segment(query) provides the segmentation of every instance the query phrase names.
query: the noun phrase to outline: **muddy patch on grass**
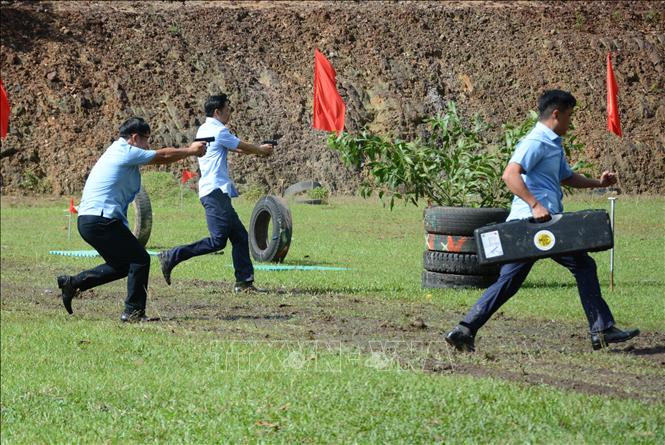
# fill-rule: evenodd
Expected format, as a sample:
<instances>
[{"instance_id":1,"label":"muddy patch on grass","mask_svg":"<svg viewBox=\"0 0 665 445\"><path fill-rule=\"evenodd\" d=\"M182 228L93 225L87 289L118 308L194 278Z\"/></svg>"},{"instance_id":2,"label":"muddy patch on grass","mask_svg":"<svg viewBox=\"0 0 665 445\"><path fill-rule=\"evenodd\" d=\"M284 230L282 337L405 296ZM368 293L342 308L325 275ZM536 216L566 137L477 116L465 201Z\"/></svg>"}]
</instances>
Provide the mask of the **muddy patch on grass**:
<instances>
[{"instance_id":1,"label":"muddy patch on grass","mask_svg":"<svg viewBox=\"0 0 665 445\"><path fill-rule=\"evenodd\" d=\"M512 317L499 312L480 332L476 341L476 354L457 353L443 341L443 334L455 325L462 316L462 311L442 308L432 302L409 302L320 290L273 288L267 294L234 295L231 283L194 280L152 287L148 309L154 325L162 326L175 334L186 332L205 332L226 341L291 343L307 347L319 345L334 346L366 356L363 365L385 370L413 370L436 374L497 378L527 386L544 385L581 393L665 403L665 333L648 331L627 343L612 346L602 351L592 352L584 321L573 323ZM26 283L15 285L2 281L2 309L14 310L63 311L57 289L41 289ZM123 282L83 293L82 298L74 301L75 316L116 317L121 306L125 289Z\"/></svg>"}]
</instances>

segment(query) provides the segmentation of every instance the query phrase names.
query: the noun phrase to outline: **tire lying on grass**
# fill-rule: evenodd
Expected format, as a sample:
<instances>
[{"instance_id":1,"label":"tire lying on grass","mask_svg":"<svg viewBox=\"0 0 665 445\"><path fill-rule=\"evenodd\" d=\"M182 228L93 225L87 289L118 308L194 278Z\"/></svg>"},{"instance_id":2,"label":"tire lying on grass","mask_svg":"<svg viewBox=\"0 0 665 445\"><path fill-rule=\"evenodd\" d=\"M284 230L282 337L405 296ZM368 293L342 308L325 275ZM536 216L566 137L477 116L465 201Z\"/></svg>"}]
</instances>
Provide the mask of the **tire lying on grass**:
<instances>
[{"instance_id":1,"label":"tire lying on grass","mask_svg":"<svg viewBox=\"0 0 665 445\"><path fill-rule=\"evenodd\" d=\"M285 200L272 194L260 198L253 210L250 221L249 238L249 250L255 261L281 263L287 255L290 245L292 234L292 219L290 210ZM270 225L273 229L268 233Z\"/></svg>"},{"instance_id":2,"label":"tire lying on grass","mask_svg":"<svg viewBox=\"0 0 665 445\"><path fill-rule=\"evenodd\" d=\"M426 208L424 220L425 231L428 233L462 236L473 236L473 233L476 228L489 224L506 222L505 221L509 214L508 210L500 208L478 208L456 207L434 207Z\"/></svg>"},{"instance_id":3,"label":"tire lying on grass","mask_svg":"<svg viewBox=\"0 0 665 445\"><path fill-rule=\"evenodd\" d=\"M310 180L308 181L301 181L290 186L284 191L283 196L287 197L310 190L317 188L322 188L321 184L315 180Z\"/></svg>"},{"instance_id":4,"label":"tire lying on grass","mask_svg":"<svg viewBox=\"0 0 665 445\"><path fill-rule=\"evenodd\" d=\"M433 272L425 270L422 274L422 288L486 288L495 282L498 276L488 275L466 275L442 273Z\"/></svg>"},{"instance_id":5,"label":"tire lying on grass","mask_svg":"<svg viewBox=\"0 0 665 445\"><path fill-rule=\"evenodd\" d=\"M423 260L424 269L431 272L448 273L466 275L471 275L498 276L501 267L497 265L479 265L478 255L472 254L460 254L447 252L427 251L424 251Z\"/></svg>"},{"instance_id":6,"label":"tire lying on grass","mask_svg":"<svg viewBox=\"0 0 665 445\"><path fill-rule=\"evenodd\" d=\"M134 224L133 233L142 246L146 246L151 234L152 226L152 213L151 202L147 193L143 187L141 187L133 202L134 212Z\"/></svg>"},{"instance_id":7,"label":"tire lying on grass","mask_svg":"<svg viewBox=\"0 0 665 445\"><path fill-rule=\"evenodd\" d=\"M318 181L314 180L309 180L307 181L301 181L290 186L284 191L283 195L285 198L292 196L311 190L323 187ZM301 199L296 199L296 203L319 205L317 204L322 204L322 199L303 198Z\"/></svg>"}]
</instances>

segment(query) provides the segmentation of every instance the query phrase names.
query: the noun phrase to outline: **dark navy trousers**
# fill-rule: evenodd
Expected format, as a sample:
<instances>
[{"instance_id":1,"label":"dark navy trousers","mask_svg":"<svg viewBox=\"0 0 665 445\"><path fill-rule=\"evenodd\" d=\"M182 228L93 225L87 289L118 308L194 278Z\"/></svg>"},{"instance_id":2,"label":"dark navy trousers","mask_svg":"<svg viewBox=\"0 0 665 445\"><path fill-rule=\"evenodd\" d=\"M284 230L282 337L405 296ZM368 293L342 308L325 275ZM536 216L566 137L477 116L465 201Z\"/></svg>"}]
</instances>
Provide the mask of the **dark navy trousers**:
<instances>
[{"instance_id":1,"label":"dark navy trousers","mask_svg":"<svg viewBox=\"0 0 665 445\"><path fill-rule=\"evenodd\" d=\"M78 217L77 224L78 230L83 239L89 244L94 247L106 263L96 267L82 272L72 278L72 285L82 291L87 290L106 283L127 277L127 296L125 302L125 312L130 313L136 310L145 310L150 266L150 257L146 250L123 222L118 219L111 219L100 216L83 215Z\"/></svg>"},{"instance_id":2,"label":"dark navy trousers","mask_svg":"<svg viewBox=\"0 0 665 445\"><path fill-rule=\"evenodd\" d=\"M597 332L608 328L614 325L614 319L608 306L602 297L595 262L586 252L574 254L555 256L553 260L570 270L576 280L579 294L588 322L591 332ZM516 294L530 271L536 260L520 262L508 263L502 266L498 280L486 290L465 317L461 324L469 327L474 335L504 303Z\"/></svg>"},{"instance_id":3,"label":"dark navy trousers","mask_svg":"<svg viewBox=\"0 0 665 445\"><path fill-rule=\"evenodd\" d=\"M194 257L222 250L230 239L232 246L232 256L236 282L254 281L254 271L249 252L248 233L232 205L231 199L228 194L224 193L219 189L215 189L214 191L200 199L205 211L207 224L210 236L188 245L179 246L172 249L168 252L168 260L172 268L179 263Z\"/></svg>"}]
</instances>

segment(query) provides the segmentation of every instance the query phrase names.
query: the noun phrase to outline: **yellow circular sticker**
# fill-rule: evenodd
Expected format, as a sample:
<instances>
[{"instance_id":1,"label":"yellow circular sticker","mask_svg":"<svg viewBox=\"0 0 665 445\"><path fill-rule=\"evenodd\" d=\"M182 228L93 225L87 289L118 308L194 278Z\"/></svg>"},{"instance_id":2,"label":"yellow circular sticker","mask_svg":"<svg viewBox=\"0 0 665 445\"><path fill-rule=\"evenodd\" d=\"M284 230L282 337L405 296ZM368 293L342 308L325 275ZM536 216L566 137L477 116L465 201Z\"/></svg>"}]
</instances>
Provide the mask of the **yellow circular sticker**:
<instances>
[{"instance_id":1,"label":"yellow circular sticker","mask_svg":"<svg viewBox=\"0 0 665 445\"><path fill-rule=\"evenodd\" d=\"M547 251L553 248L556 242L556 239L553 233L547 230L540 230L535 234L534 239L534 243L537 248L542 251Z\"/></svg>"}]
</instances>

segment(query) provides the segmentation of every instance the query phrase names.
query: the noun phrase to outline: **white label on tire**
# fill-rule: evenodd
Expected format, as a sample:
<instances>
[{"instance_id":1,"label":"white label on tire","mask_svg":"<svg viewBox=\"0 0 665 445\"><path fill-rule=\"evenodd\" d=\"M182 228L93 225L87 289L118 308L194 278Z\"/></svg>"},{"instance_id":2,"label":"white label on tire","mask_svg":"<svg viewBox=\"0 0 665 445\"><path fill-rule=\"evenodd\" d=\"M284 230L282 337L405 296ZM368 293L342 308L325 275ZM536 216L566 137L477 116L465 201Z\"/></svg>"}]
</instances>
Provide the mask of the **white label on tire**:
<instances>
[{"instance_id":1,"label":"white label on tire","mask_svg":"<svg viewBox=\"0 0 665 445\"><path fill-rule=\"evenodd\" d=\"M492 231L490 232L486 232L481 234L481 240L486 259L487 258L492 258L504 255L498 231Z\"/></svg>"},{"instance_id":2,"label":"white label on tire","mask_svg":"<svg viewBox=\"0 0 665 445\"><path fill-rule=\"evenodd\" d=\"M547 251L551 250L554 246L556 242L555 235L551 231L547 230L539 230L534 236L534 244L539 250L543 251Z\"/></svg>"}]
</instances>

